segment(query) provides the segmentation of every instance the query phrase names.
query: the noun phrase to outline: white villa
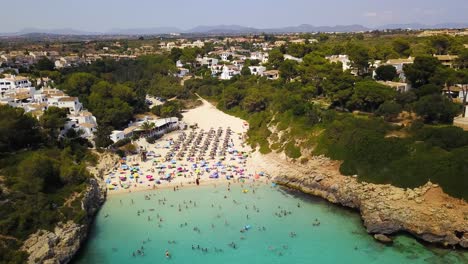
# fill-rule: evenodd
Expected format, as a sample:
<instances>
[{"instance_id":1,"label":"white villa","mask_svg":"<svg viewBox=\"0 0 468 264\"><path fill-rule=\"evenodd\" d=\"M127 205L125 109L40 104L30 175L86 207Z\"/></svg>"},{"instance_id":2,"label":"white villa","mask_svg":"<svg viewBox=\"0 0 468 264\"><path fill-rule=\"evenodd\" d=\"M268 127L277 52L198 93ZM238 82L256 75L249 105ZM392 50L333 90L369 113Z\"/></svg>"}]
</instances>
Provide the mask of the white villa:
<instances>
[{"instance_id":1,"label":"white villa","mask_svg":"<svg viewBox=\"0 0 468 264\"><path fill-rule=\"evenodd\" d=\"M213 65L217 65L219 62L219 60L215 58L212 58L204 56L203 58L200 57L195 60L200 64L200 65L205 66L211 67Z\"/></svg>"},{"instance_id":2,"label":"white villa","mask_svg":"<svg viewBox=\"0 0 468 264\"><path fill-rule=\"evenodd\" d=\"M0 90L1 96L11 93L18 92L18 88L24 91L29 90L34 90L34 88L28 78L21 76L12 75L8 75L3 78L0 78ZM22 88L26 88L27 89L22 89Z\"/></svg>"},{"instance_id":3,"label":"white villa","mask_svg":"<svg viewBox=\"0 0 468 264\"><path fill-rule=\"evenodd\" d=\"M252 52L250 55L250 59L253 60L259 60L262 64L267 63L269 58L269 54L268 53L260 52Z\"/></svg>"},{"instance_id":4,"label":"white villa","mask_svg":"<svg viewBox=\"0 0 468 264\"><path fill-rule=\"evenodd\" d=\"M392 65L396 70L399 77L402 81L406 80L406 76L404 74L404 70L403 72L404 65L409 64L413 64L414 62L414 58L410 57L406 59L390 59L383 65Z\"/></svg>"},{"instance_id":5,"label":"white villa","mask_svg":"<svg viewBox=\"0 0 468 264\"><path fill-rule=\"evenodd\" d=\"M351 69L351 62L348 55L330 55L332 56L327 56L326 59L328 60L332 63L341 63L343 71L346 71Z\"/></svg>"},{"instance_id":6,"label":"white villa","mask_svg":"<svg viewBox=\"0 0 468 264\"><path fill-rule=\"evenodd\" d=\"M252 76L253 75L258 75L262 76L265 71L266 71L266 67L262 66L249 66L249 68Z\"/></svg>"},{"instance_id":7,"label":"white villa","mask_svg":"<svg viewBox=\"0 0 468 264\"><path fill-rule=\"evenodd\" d=\"M231 65L224 65L223 68L220 78L220 79L225 80L230 80L233 76L238 75L240 74L240 70L237 66Z\"/></svg>"}]
</instances>

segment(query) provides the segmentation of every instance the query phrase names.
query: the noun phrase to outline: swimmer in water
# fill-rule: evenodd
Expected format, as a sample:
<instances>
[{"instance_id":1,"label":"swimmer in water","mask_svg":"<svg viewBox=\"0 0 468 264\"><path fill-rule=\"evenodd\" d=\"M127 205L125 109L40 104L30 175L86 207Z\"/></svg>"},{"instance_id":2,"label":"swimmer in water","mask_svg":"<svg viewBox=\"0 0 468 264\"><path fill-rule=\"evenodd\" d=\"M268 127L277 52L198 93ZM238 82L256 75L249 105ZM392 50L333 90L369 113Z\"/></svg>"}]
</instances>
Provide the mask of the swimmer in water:
<instances>
[{"instance_id":1,"label":"swimmer in water","mask_svg":"<svg viewBox=\"0 0 468 264\"><path fill-rule=\"evenodd\" d=\"M171 256L168 250L166 250L165 253L166 258L170 258Z\"/></svg>"}]
</instances>

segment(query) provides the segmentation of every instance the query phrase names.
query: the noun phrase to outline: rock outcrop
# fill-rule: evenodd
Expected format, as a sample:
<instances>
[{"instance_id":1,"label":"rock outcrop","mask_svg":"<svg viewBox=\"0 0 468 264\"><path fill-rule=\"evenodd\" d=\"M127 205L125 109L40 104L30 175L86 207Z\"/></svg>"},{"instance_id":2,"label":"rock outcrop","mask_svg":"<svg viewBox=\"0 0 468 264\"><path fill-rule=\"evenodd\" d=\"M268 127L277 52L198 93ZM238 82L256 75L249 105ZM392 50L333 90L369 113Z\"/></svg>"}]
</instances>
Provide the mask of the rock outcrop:
<instances>
[{"instance_id":1,"label":"rock outcrop","mask_svg":"<svg viewBox=\"0 0 468 264\"><path fill-rule=\"evenodd\" d=\"M118 157L108 153L100 155L100 163L96 166L87 169L96 176L89 180L88 186L81 196L81 207L85 214L85 218L81 225L72 221L68 221L65 223L61 222L57 224L53 231L43 230L39 230L35 233L29 236L27 240L23 243L22 250L29 254L28 263L42 263L46 264L67 263L73 258L86 238L91 224L96 213L104 202L106 198L106 186L102 180L102 175L107 168L112 168Z\"/></svg>"},{"instance_id":2,"label":"rock outcrop","mask_svg":"<svg viewBox=\"0 0 468 264\"><path fill-rule=\"evenodd\" d=\"M407 232L424 241L444 246L456 246L468 248L468 203L445 194L437 184L428 183L418 188L412 189L399 188L388 184L374 184L358 181L356 176L344 176L340 174L339 169L340 163L321 156L315 156L303 164L295 163L288 160L281 154L271 153L263 156L254 151L252 161L257 171L262 171L271 175L276 183L316 196L321 197L333 203L359 210L365 226L370 234L377 234L388 235L403 232Z\"/></svg>"},{"instance_id":3,"label":"rock outcrop","mask_svg":"<svg viewBox=\"0 0 468 264\"><path fill-rule=\"evenodd\" d=\"M275 177L275 182L281 185L296 189L306 193L321 197L331 202L359 210L368 233L382 235L388 235L400 232L407 232L424 241L445 246L459 246L468 249L468 205L465 201L451 197L444 193L438 185L430 182L423 186L413 189L403 189L391 185L373 184L358 181L356 176L344 176L339 174L336 164L324 157L315 157L309 170L305 168L301 169L296 165L294 171L284 168L281 173Z\"/></svg>"}]
</instances>

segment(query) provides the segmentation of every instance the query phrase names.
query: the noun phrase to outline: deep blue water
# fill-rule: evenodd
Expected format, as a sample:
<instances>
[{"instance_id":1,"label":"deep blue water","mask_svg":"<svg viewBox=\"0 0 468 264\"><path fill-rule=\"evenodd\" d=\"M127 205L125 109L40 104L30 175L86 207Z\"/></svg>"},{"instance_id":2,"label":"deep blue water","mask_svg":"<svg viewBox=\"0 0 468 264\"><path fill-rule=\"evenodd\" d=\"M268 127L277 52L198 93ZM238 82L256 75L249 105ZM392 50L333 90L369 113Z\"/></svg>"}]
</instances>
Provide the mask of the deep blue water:
<instances>
[{"instance_id":1,"label":"deep blue water","mask_svg":"<svg viewBox=\"0 0 468 264\"><path fill-rule=\"evenodd\" d=\"M236 185L228 192L226 186L218 186L190 187L179 191L167 190L115 195L109 197L96 219L88 241L74 263L214 263L380 263L468 263L468 252L454 251L426 247L410 237L398 236L392 246L386 246L378 243L366 233L358 214L320 200L266 185L254 187ZM247 225L252 227L243 233L239 231ZM165 258L166 249L170 252L171 258ZM242 189L248 189L248 193L243 193ZM207 253L197 247L206 248ZM144 198L149 195L150 201Z\"/></svg>"}]
</instances>

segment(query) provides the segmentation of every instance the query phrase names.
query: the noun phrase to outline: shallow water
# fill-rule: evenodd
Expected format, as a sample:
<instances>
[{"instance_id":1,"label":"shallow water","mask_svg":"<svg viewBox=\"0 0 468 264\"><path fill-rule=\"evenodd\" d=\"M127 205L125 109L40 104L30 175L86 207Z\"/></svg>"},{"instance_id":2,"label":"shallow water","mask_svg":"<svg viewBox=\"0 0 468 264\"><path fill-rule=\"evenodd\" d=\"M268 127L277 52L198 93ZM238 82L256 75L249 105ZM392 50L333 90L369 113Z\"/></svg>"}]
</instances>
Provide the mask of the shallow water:
<instances>
[{"instance_id":1,"label":"shallow water","mask_svg":"<svg viewBox=\"0 0 468 264\"><path fill-rule=\"evenodd\" d=\"M376 242L366 232L357 213L332 205L321 200L273 187L264 185L255 187L255 192L251 186L232 186L230 193L225 186L210 186L186 188L179 191L167 190L127 194L111 196L100 211L91 232L89 239L77 258L75 263L226 263L400 263L468 263L468 252L427 248L411 238L400 235L395 241L393 246L386 246ZM240 230L246 225L251 225L250 229L241 234ZM131 255L143 246L143 254ZM166 249L172 254L171 258L164 257ZM313 226L316 218L320 221L320 226ZM198 245L202 248L208 248L208 253L198 249ZM145 200L145 195L150 195L150 200ZM248 189L248 193L242 193L242 189ZM235 249L228 244L236 243ZM158 214L164 221L158 221ZM165 198L167 202L157 202ZM298 234L291 237L291 232ZM198 227L199 232L193 230Z\"/></svg>"}]
</instances>

